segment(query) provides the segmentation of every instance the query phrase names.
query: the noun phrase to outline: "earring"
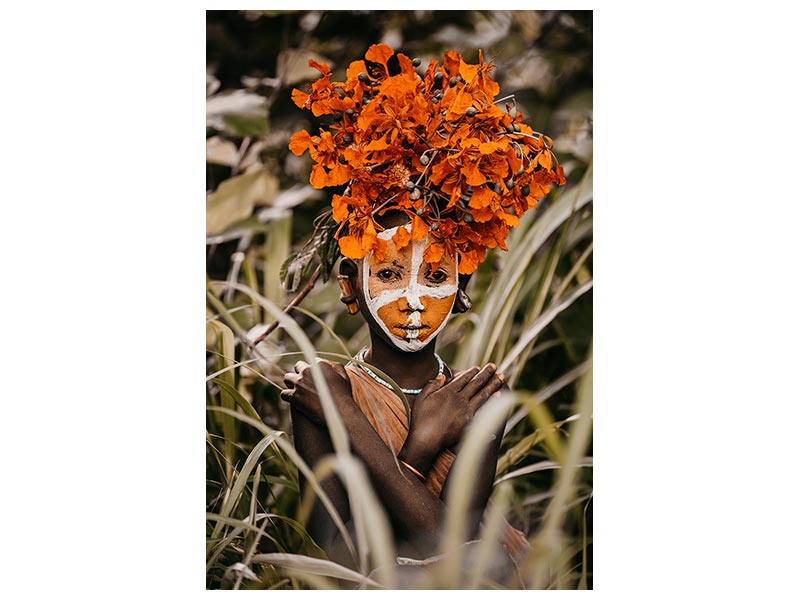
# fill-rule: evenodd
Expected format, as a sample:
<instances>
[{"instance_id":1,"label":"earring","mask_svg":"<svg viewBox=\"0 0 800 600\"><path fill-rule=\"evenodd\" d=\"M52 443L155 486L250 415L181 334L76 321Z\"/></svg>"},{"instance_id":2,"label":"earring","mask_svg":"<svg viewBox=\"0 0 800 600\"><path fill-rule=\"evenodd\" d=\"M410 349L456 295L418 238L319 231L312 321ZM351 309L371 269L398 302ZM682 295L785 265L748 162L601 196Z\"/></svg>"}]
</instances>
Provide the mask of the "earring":
<instances>
[{"instance_id":1,"label":"earring","mask_svg":"<svg viewBox=\"0 0 800 600\"><path fill-rule=\"evenodd\" d=\"M348 313L354 316L359 310L357 296L353 290L348 276L338 275L337 278L341 291L339 300L346 305Z\"/></svg>"}]
</instances>

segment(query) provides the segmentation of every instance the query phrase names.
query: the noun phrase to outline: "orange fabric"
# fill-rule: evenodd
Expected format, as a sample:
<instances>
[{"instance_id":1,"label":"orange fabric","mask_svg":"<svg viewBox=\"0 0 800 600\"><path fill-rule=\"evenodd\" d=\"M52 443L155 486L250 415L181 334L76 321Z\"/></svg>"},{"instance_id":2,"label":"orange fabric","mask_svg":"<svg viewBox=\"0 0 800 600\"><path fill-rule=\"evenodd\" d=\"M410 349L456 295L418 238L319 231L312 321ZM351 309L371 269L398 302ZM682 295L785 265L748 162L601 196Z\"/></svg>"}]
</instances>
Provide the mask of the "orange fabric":
<instances>
[{"instance_id":1,"label":"orange fabric","mask_svg":"<svg viewBox=\"0 0 800 600\"><path fill-rule=\"evenodd\" d=\"M375 381L356 365L346 365L346 369L351 385L353 398L372 426L396 457L399 453L408 434L408 416L402 400L391 390ZM438 497L441 493L444 482L455 458L455 454L449 450L444 450L437 458L426 477L425 486ZM519 561L530 548L524 533L505 522L500 542L514 561Z\"/></svg>"}]
</instances>

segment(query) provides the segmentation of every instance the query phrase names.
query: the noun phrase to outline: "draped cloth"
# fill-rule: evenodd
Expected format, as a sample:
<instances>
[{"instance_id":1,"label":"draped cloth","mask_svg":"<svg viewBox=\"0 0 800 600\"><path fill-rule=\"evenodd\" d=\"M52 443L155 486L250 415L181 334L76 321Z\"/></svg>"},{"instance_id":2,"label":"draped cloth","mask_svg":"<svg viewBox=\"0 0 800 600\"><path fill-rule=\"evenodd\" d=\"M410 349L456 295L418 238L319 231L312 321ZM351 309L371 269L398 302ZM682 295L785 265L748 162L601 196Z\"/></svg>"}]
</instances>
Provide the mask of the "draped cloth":
<instances>
[{"instance_id":1,"label":"draped cloth","mask_svg":"<svg viewBox=\"0 0 800 600\"><path fill-rule=\"evenodd\" d=\"M371 425L394 455L398 455L408 435L409 420L404 403L394 391L382 385L367 375L364 370L353 364L348 364L345 368L351 384L353 399L367 418ZM455 457L452 451L445 449L439 455L434 462L424 482L426 487L438 498L441 494L442 488ZM501 542L514 560L518 560L529 546L523 533L505 522Z\"/></svg>"}]
</instances>

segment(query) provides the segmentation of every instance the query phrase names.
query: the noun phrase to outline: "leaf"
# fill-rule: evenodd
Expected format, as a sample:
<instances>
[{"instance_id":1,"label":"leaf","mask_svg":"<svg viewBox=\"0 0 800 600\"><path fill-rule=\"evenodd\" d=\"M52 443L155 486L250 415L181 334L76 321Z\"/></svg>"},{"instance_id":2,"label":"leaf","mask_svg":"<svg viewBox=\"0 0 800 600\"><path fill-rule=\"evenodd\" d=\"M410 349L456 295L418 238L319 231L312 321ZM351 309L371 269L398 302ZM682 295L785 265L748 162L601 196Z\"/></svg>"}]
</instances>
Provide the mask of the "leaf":
<instances>
[{"instance_id":1,"label":"leaf","mask_svg":"<svg viewBox=\"0 0 800 600\"><path fill-rule=\"evenodd\" d=\"M445 583L449 589L460 589L458 580L461 571L458 567L464 558L462 543L469 541L467 525L471 499L474 493L475 479L474 474L478 472L486 451L486 443L505 420L514 402L514 396L508 392L502 392L492 396L476 413L464 431L457 458L448 477L444 500L447 507L441 541L441 552L444 556L443 562Z\"/></svg>"},{"instance_id":2,"label":"leaf","mask_svg":"<svg viewBox=\"0 0 800 600\"><path fill-rule=\"evenodd\" d=\"M279 436L285 433L281 431L272 431L266 435L255 445L242 466L240 471L236 476L224 503L219 512L220 517L229 517L237 504L252 471L260 460L262 455L270 445L272 445ZM216 537L222 529L222 523L218 522L213 531L213 536Z\"/></svg>"},{"instance_id":3,"label":"leaf","mask_svg":"<svg viewBox=\"0 0 800 600\"><path fill-rule=\"evenodd\" d=\"M326 228L321 235L321 240L318 251L321 268L321 275L323 282L327 282L329 278L335 263L339 256L339 247L337 241L332 233L333 228Z\"/></svg>"},{"instance_id":4,"label":"leaf","mask_svg":"<svg viewBox=\"0 0 800 600\"><path fill-rule=\"evenodd\" d=\"M297 290L303 277L304 272L306 272L309 264L313 256L313 252L303 252L305 253L295 255L290 262L287 258L285 274L281 279L285 288L289 292L293 292Z\"/></svg>"},{"instance_id":5,"label":"leaf","mask_svg":"<svg viewBox=\"0 0 800 600\"><path fill-rule=\"evenodd\" d=\"M277 193L279 185L276 177L262 168L257 168L247 173L232 177L222 182L215 191L208 198L206 208L206 235L210 236L221 233L233 224L250 216L256 204L271 204Z\"/></svg>"},{"instance_id":6,"label":"leaf","mask_svg":"<svg viewBox=\"0 0 800 600\"><path fill-rule=\"evenodd\" d=\"M510 368L516 358L547 325L560 313L567 308L578 298L593 288L593 279L575 289L570 296L551 307L544 313L521 335L512 348L503 358L499 368L502 373Z\"/></svg>"},{"instance_id":7,"label":"leaf","mask_svg":"<svg viewBox=\"0 0 800 600\"><path fill-rule=\"evenodd\" d=\"M219 93L206 100L206 127L230 133L238 134L240 130L235 127L231 128L231 123L238 120L239 123L252 122L265 122L267 111L266 97L241 89Z\"/></svg>"},{"instance_id":8,"label":"leaf","mask_svg":"<svg viewBox=\"0 0 800 600\"><path fill-rule=\"evenodd\" d=\"M314 558L301 555L284 553L266 553L253 555L251 562L257 564L267 564L293 571L335 578L370 585L376 587L382 587L376 581L357 572L331 561Z\"/></svg>"},{"instance_id":9,"label":"leaf","mask_svg":"<svg viewBox=\"0 0 800 600\"><path fill-rule=\"evenodd\" d=\"M238 151L236 145L227 140L224 140L218 136L214 136L206 140L206 159L208 163L226 166L230 167L238 161Z\"/></svg>"},{"instance_id":10,"label":"leaf","mask_svg":"<svg viewBox=\"0 0 800 600\"><path fill-rule=\"evenodd\" d=\"M263 136L267 133L269 126L269 122L265 115L257 116L243 116L234 114L225 116L224 120L225 124L225 131L229 134L240 138L251 137L259 137Z\"/></svg>"},{"instance_id":11,"label":"leaf","mask_svg":"<svg viewBox=\"0 0 800 600\"><path fill-rule=\"evenodd\" d=\"M494 487L504 481L539 471L555 469L561 469L563 465L558 462L550 460L544 460L513 471L495 480ZM571 466L575 468L580 467L589 468L593 467L593 457L586 456L576 460Z\"/></svg>"},{"instance_id":12,"label":"leaf","mask_svg":"<svg viewBox=\"0 0 800 600\"><path fill-rule=\"evenodd\" d=\"M236 389L236 388L229 383L219 378L215 378L211 380L218 385L222 389L226 391L234 400L236 404L244 413L253 418L261 420L260 416L253 407Z\"/></svg>"},{"instance_id":13,"label":"leaf","mask_svg":"<svg viewBox=\"0 0 800 600\"><path fill-rule=\"evenodd\" d=\"M298 258L299 254L295 252L293 252L285 259L280 268L279 273L279 280L285 284L288 272L288 269L292 262Z\"/></svg>"},{"instance_id":14,"label":"leaf","mask_svg":"<svg viewBox=\"0 0 800 600\"><path fill-rule=\"evenodd\" d=\"M234 333L227 325L218 321L208 321L207 328L215 331L217 340L219 356L218 360L220 369L225 369L234 361L235 353ZM233 418L220 414L219 419L223 435L223 452L227 460L226 465L226 477L230 477L232 473L232 465L235 449L233 444L236 437L236 426ZM219 374L218 381L228 384L220 389L220 402L221 406L233 409L235 405L235 400L228 390L235 389L235 379L233 371L227 370Z\"/></svg>"}]
</instances>

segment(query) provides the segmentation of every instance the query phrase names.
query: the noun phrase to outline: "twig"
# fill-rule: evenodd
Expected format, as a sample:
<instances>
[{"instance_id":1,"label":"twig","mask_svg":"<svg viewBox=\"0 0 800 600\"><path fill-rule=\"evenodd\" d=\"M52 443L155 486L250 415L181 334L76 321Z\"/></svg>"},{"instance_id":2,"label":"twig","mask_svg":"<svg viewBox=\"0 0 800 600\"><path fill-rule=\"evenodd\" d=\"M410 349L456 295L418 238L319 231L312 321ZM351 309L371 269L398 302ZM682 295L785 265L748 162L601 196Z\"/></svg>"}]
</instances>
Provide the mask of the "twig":
<instances>
[{"instance_id":1,"label":"twig","mask_svg":"<svg viewBox=\"0 0 800 600\"><path fill-rule=\"evenodd\" d=\"M497 104L499 103L513 98L516 105L515 94L511 94L509 95L499 99L494 100L493 104Z\"/></svg>"},{"instance_id":2,"label":"twig","mask_svg":"<svg viewBox=\"0 0 800 600\"><path fill-rule=\"evenodd\" d=\"M287 314L302 301L314 286L321 273L321 265L318 265L314 272L312 274L307 284L283 310L283 313ZM269 325L267 329L252 342L252 346L255 347L273 332L277 327L279 323L277 319Z\"/></svg>"}]
</instances>

